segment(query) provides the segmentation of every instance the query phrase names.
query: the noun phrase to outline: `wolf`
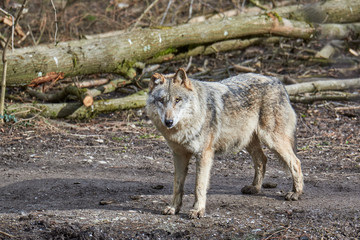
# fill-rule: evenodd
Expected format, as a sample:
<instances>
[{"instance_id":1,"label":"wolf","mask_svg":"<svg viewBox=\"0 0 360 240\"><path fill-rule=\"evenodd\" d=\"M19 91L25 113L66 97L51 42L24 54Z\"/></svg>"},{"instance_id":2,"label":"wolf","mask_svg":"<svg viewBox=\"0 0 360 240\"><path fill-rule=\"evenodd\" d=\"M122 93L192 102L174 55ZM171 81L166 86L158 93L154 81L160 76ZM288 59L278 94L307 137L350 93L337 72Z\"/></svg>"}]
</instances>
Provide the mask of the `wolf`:
<instances>
[{"instance_id":1,"label":"wolf","mask_svg":"<svg viewBox=\"0 0 360 240\"><path fill-rule=\"evenodd\" d=\"M285 200L298 200L303 191L303 176L300 162L295 153L295 145L296 115L291 105L285 88L278 79L257 74L250 73L237 75L218 82L204 82L188 78L184 69L180 68L175 74L166 74L154 73L149 83L149 92L146 107L147 115L166 140L173 153L174 175L173 195L171 204L163 210L163 214L172 215L180 212L184 190L184 182L187 174L190 157L194 156L196 160L195 202L189 214L189 218L199 218L205 216L206 196L209 185L210 173L215 153L224 152L234 148L247 150L252 157L255 173L252 184L241 188L242 194L255 194L260 192L266 168L267 158L262 149L263 144L273 151L290 171L293 182L292 190L285 195Z\"/></svg>"}]
</instances>

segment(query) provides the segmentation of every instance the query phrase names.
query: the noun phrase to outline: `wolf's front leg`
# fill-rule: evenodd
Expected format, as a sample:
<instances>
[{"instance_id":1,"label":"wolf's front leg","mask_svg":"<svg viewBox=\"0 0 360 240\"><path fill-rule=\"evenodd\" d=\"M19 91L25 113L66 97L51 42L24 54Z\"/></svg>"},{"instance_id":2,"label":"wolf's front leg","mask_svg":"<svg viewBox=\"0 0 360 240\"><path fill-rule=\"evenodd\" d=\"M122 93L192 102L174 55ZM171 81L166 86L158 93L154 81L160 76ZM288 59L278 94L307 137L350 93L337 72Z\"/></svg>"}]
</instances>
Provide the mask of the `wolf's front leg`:
<instances>
[{"instance_id":1,"label":"wolf's front leg","mask_svg":"<svg viewBox=\"0 0 360 240\"><path fill-rule=\"evenodd\" d=\"M208 188L209 188L210 172L212 165L214 154L214 150L210 147L203 151L203 155L199 157L196 162L196 174L195 197L195 201L193 209L190 212L189 217L193 219L196 218L202 218L205 214L206 200L206 196Z\"/></svg>"},{"instance_id":2,"label":"wolf's front leg","mask_svg":"<svg viewBox=\"0 0 360 240\"><path fill-rule=\"evenodd\" d=\"M172 200L171 205L167 206L163 211L163 214L168 215L173 215L179 212L182 205L182 199L184 191L184 184L186 176L188 171L188 167L189 161L192 155L192 154L187 153L177 154L178 153L173 153L174 169L174 177L173 196Z\"/></svg>"}]
</instances>

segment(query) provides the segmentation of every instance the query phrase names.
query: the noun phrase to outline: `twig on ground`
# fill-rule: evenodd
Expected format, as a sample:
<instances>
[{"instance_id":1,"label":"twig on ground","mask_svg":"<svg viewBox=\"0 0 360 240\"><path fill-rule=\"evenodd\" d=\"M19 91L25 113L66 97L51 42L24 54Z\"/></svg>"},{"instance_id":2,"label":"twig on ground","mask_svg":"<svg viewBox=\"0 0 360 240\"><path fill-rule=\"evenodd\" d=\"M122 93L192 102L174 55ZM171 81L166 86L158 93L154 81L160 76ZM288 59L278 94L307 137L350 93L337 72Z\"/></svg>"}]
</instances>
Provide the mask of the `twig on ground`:
<instances>
[{"instance_id":1,"label":"twig on ground","mask_svg":"<svg viewBox=\"0 0 360 240\"><path fill-rule=\"evenodd\" d=\"M37 45L37 43L34 36L32 32L31 26L28 24L27 23L28 30L32 39L34 45Z\"/></svg>"},{"instance_id":2,"label":"twig on ground","mask_svg":"<svg viewBox=\"0 0 360 240\"><path fill-rule=\"evenodd\" d=\"M32 120L36 118L41 117L41 114L44 110L45 109L41 110L36 114L33 116L29 118L24 118L19 120L14 124L19 124L19 123Z\"/></svg>"},{"instance_id":3,"label":"twig on ground","mask_svg":"<svg viewBox=\"0 0 360 240\"><path fill-rule=\"evenodd\" d=\"M265 238L263 239L269 239L273 238L273 236L282 232L289 230L291 227L291 225L287 227L284 227L274 232Z\"/></svg>"},{"instance_id":4,"label":"twig on ground","mask_svg":"<svg viewBox=\"0 0 360 240\"><path fill-rule=\"evenodd\" d=\"M185 69L186 73L190 68L192 63L192 56L190 56L189 59L189 61Z\"/></svg>"},{"instance_id":5,"label":"twig on ground","mask_svg":"<svg viewBox=\"0 0 360 240\"><path fill-rule=\"evenodd\" d=\"M190 3L189 11L189 15L188 20L190 20L192 16L193 2L193 0L191 0Z\"/></svg>"},{"instance_id":6,"label":"twig on ground","mask_svg":"<svg viewBox=\"0 0 360 240\"><path fill-rule=\"evenodd\" d=\"M287 92L288 90L289 95L297 95L303 93L307 93L323 91L338 90L344 90L360 88L360 78L355 78L353 79L341 79L335 80L319 81L302 83L286 86Z\"/></svg>"},{"instance_id":7,"label":"twig on ground","mask_svg":"<svg viewBox=\"0 0 360 240\"><path fill-rule=\"evenodd\" d=\"M1 8L0 7L0 11L6 15L11 17L12 21L12 27L11 25L12 29L11 35L12 45L12 51L14 48L14 36L15 28L14 17L9 13ZM9 44L4 45L7 47L8 45Z\"/></svg>"},{"instance_id":8,"label":"twig on ground","mask_svg":"<svg viewBox=\"0 0 360 240\"><path fill-rule=\"evenodd\" d=\"M244 1L242 2L240 11L242 12L244 10L246 2L246 0L242 0Z\"/></svg>"},{"instance_id":9,"label":"twig on ground","mask_svg":"<svg viewBox=\"0 0 360 240\"><path fill-rule=\"evenodd\" d=\"M263 10L268 11L269 9L269 8L259 3L259 1L255 0L251 0L249 1L257 7Z\"/></svg>"},{"instance_id":10,"label":"twig on ground","mask_svg":"<svg viewBox=\"0 0 360 240\"><path fill-rule=\"evenodd\" d=\"M28 31L21 39L17 41L18 46L19 45L30 35L30 31Z\"/></svg>"},{"instance_id":11,"label":"twig on ground","mask_svg":"<svg viewBox=\"0 0 360 240\"><path fill-rule=\"evenodd\" d=\"M150 9L160 0L154 0L145 10L142 14L137 20L134 25L130 30L131 31L136 28L139 23L141 20Z\"/></svg>"},{"instance_id":12,"label":"twig on ground","mask_svg":"<svg viewBox=\"0 0 360 240\"><path fill-rule=\"evenodd\" d=\"M174 0L169 0L167 7L162 18L162 19L160 23L160 25L163 25L165 19L172 3L173 1Z\"/></svg>"},{"instance_id":13,"label":"twig on ground","mask_svg":"<svg viewBox=\"0 0 360 240\"><path fill-rule=\"evenodd\" d=\"M15 236L2 231L0 231L0 234L6 236L4 237L13 238L17 238Z\"/></svg>"},{"instance_id":14,"label":"twig on ground","mask_svg":"<svg viewBox=\"0 0 360 240\"><path fill-rule=\"evenodd\" d=\"M256 72L256 69L251 67L248 67L236 64L233 64L234 69L239 72Z\"/></svg>"},{"instance_id":15,"label":"twig on ground","mask_svg":"<svg viewBox=\"0 0 360 240\"><path fill-rule=\"evenodd\" d=\"M22 111L15 111L18 109L22 109L22 107L15 108L13 109L14 113L11 114L15 116L18 115L24 115L26 113L33 111L43 111L39 108L38 108L31 106L26 107L26 110Z\"/></svg>"},{"instance_id":16,"label":"twig on ground","mask_svg":"<svg viewBox=\"0 0 360 240\"><path fill-rule=\"evenodd\" d=\"M351 110L355 110L360 109L360 106L349 106L345 107L337 107L333 110L338 111Z\"/></svg>"},{"instance_id":17,"label":"twig on ground","mask_svg":"<svg viewBox=\"0 0 360 240\"><path fill-rule=\"evenodd\" d=\"M57 38L58 26L57 15L57 11L55 6L53 2L53 0L51 0L52 5L54 10L55 23L55 27L54 42L55 47L57 44Z\"/></svg>"},{"instance_id":18,"label":"twig on ground","mask_svg":"<svg viewBox=\"0 0 360 240\"><path fill-rule=\"evenodd\" d=\"M292 102L311 103L318 101L358 101L360 98L360 94L357 94L345 92L338 92L332 91L334 92L326 92L308 96L290 95L289 97Z\"/></svg>"}]
</instances>

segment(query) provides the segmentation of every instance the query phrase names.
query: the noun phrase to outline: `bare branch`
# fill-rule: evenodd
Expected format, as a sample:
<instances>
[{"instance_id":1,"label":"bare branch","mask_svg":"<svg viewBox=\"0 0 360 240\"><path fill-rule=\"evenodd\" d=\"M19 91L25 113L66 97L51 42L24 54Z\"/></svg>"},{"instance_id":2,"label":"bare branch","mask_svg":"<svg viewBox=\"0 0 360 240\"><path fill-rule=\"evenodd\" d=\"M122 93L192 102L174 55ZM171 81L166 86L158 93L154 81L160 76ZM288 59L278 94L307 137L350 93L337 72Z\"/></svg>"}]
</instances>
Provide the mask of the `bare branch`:
<instances>
[{"instance_id":1,"label":"bare branch","mask_svg":"<svg viewBox=\"0 0 360 240\"><path fill-rule=\"evenodd\" d=\"M286 89L289 95L299 95L297 94L316 92L323 91L327 91L344 90L360 88L360 78L356 78L352 79L341 79L335 80L319 81L302 83L286 86Z\"/></svg>"},{"instance_id":2,"label":"bare branch","mask_svg":"<svg viewBox=\"0 0 360 240\"><path fill-rule=\"evenodd\" d=\"M163 25L164 21L166 17L170 7L173 1L174 0L169 0L167 7L160 23L160 25Z\"/></svg>"},{"instance_id":3,"label":"bare branch","mask_svg":"<svg viewBox=\"0 0 360 240\"><path fill-rule=\"evenodd\" d=\"M55 6L53 2L53 0L51 0L52 5L54 10L55 23L55 27L54 42L55 47L57 44L57 38L58 26L57 15L57 11Z\"/></svg>"},{"instance_id":4,"label":"bare branch","mask_svg":"<svg viewBox=\"0 0 360 240\"><path fill-rule=\"evenodd\" d=\"M191 0L190 3L189 11L189 15L188 19L191 19L192 15L193 1L194 0Z\"/></svg>"},{"instance_id":5,"label":"bare branch","mask_svg":"<svg viewBox=\"0 0 360 240\"><path fill-rule=\"evenodd\" d=\"M139 23L141 20L150 9L160 0L154 0L145 10L141 16L139 17L134 25L131 30L136 28Z\"/></svg>"},{"instance_id":6,"label":"bare branch","mask_svg":"<svg viewBox=\"0 0 360 240\"><path fill-rule=\"evenodd\" d=\"M11 38L9 37L6 42L4 47L2 56L3 68L3 72L1 84L1 88L0 105L0 116L4 116L5 95L6 85L6 81L7 65L6 52L10 39L13 39L14 31L19 19L28 0L24 0L24 1L17 15L15 22L13 20L12 29L12 36ZM3 123L3 118L1 118L0 121L0 123ZM12 19L14 20L13 16Z\"/></svg>"},{"instance_id":7,"label":"bare branch","mask_svg":"<svg viewBox=\"0 0 360 240\"><path fill-rule=\"evenodd\" d=\"M12 52L14 48L14 35L15 29L14 18L11 14L4 10L5 9L0 8L0 11L4 13L5 15L10 16L11 16L12 20L12 30L11 34L12 46ZM8 44L6 44L5 46L6 48Z\"/></svg>"}]
</instances>

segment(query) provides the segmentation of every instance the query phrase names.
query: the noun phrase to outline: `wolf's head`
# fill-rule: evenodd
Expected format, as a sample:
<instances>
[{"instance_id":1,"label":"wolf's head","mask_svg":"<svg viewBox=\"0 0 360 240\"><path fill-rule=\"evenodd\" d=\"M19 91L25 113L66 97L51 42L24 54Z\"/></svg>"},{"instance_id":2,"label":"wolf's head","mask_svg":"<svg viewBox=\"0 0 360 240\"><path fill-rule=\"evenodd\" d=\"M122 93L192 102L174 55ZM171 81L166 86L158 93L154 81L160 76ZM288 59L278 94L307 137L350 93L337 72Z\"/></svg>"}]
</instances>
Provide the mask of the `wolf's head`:
<instances>
[{"instance_id":1,"label":"wolf's head","mask_svg":"<svg viewBox=\"0 0 360 240\"><path fill-rule=\"evenodd\" d=\"M192 103L195 97L193 86L191 80L188 78L184 69L180 68L175 74L164 75L157 73L154 74L151 79L149 85L149 96L147 102L147 108L148 114L155 124L156 124L157 117L166 128L170 129L176 126L181 119L189 117L193 112Z\"/></svg>"}]
</instances>

